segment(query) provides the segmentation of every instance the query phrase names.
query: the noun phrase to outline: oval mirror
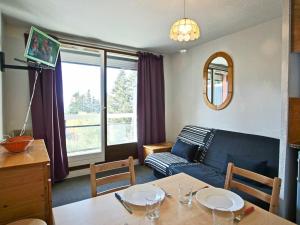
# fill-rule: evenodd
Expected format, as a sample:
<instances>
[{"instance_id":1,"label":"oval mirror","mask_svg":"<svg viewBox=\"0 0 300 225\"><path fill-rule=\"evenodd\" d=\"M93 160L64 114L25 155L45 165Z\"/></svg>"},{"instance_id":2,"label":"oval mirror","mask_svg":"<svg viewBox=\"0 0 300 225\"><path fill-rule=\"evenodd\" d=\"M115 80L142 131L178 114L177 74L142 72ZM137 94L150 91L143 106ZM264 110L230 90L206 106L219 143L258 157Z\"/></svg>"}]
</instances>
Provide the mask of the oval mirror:
<instances>
[{"instance_id":1,"label":"oval mirror","mask_svg":"<svg viewBox=\"0 0 300 225\"><path fill-rule=\"evenodd\" d=\"M203 87L204 89L203 96L206 103L209 107L215 110L220 110L225 108L230 102L232 98L233 92L233 62L231 58L227 53L223 52L218 52L210 56L206 62L204 67L203 74Z\"/></svg>"}]
</instances>

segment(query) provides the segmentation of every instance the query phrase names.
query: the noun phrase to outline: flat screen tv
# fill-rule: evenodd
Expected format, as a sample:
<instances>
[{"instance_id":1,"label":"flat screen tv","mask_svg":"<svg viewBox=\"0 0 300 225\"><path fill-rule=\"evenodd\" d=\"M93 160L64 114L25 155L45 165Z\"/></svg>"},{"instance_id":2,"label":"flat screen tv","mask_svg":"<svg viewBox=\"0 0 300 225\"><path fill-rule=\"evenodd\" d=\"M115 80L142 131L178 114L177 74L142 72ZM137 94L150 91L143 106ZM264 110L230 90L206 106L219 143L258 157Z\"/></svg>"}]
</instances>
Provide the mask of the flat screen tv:
<instances>
[{"instance_id":1,"label":"flat screen tv","mask_svg":"<svg viewBox=\"0 0 300 225\"><path fill-rule=\"evenodd\" d=\"M56 40L45 33L41 31L34 27L31 27L24 55L27 58L33 61L47 65L51 67L55 67L56 65L60 47L60 43Z\"/></svg>"}]
</instances>

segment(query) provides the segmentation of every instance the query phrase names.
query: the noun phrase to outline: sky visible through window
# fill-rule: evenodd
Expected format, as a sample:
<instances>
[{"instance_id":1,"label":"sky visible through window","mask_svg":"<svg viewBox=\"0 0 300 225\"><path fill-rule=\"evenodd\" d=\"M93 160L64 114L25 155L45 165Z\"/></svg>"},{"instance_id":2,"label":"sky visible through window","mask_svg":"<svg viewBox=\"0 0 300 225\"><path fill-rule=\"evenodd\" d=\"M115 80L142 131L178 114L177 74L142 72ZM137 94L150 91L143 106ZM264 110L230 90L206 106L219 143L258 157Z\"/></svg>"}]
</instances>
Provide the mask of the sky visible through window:
<instances>
[{"instance_id":1,"label":"sky visible through window","mask_svg":"<svg viewBox=\"0 0 300 225\"><path fill-rule=\"evenodd\" d=\"M91 93L96 99L100 100L101 93L100 86L101 70L99 66L88 65L63 62L62 65L63 80L64 86L63 85L64 102L65 110L66 110L71 101L73 94L78 91L79 93L83 94L89 89ZM115 81L119 74L119 69L108 68L108 73L110 78L108 79L107 86L107 92L110 93L114 87Z\"/></svg>"}]
</instances>

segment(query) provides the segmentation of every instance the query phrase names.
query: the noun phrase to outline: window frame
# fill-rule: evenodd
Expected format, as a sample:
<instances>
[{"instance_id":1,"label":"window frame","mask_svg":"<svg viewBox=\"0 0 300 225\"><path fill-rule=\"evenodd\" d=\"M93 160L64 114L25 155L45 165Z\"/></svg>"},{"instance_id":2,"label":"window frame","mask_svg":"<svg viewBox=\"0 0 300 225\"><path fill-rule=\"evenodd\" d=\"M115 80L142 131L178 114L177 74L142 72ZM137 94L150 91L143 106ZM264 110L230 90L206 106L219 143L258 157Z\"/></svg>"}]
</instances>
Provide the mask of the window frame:
<instances>
[{"instance_id":1,"label":"window frame","mask_svg":"<svg viewBox=\"0 0 300 225\"><path fill-rule=\"evenodd\" d=\"M107 145L107 134L106 132L105 145L105 151L106 151L105 155L105 159L107 162L112 161L114 161L128 158L128 156L132 156L135 158L139 157L138 156L137 151L137 142L127 143L112 145ZM136 54L125 53L117 51L113 51L105 50L105 111L104 115L105 121L105 127L107 127L107 107L106 109L107 103L107 92L106 87L107 87L106 83L107 73L107 54L115 53L118 54L125 56L134 58L138 61L138 58Z\"/></svg>"},{"instance_id":2,"label":"window frame","mask_svg":"<svg viewBox=\"0 0 300 225\"><path fill-rule=\"evenodd\" d=\"M106 149L110 150L111 149L115 149L117 146L122 148L126 146L126 147L130 146L137 145L137 140L133 142L127 142L114 144L108 145L108 137L107 133L108 123L108 119L107 104L108 100L107 85L107 81L108 69L111 68L117 68L127 70L135 70L131 68L117 67L109 67L107 61L110 56L114 58L118 57L121 58L127 59L130 61L138 62L138 57L136 56L120 53L116 53L112 51L105 51L105 126L106 130L105 139L105 145ZM138 71L137 65L136 64L136 68L135 69L137 73ZM137 125L137 120L136 122L136 127ZM137 131L137 126L136 128L136 133Z\"/></svg>"},{"instance_id":3,"label":"window frame","mask_svg":"<svg viewBox=\"0 0 300 225\"><path fill-rule=\"evenodd\" d=\"M106 132L106 122L104 117L105 113L104 114L105 108L105 90L106 92L105 85L106 87L105 78L105 51L100 49L83 47L75 45L68 45L62 44L61 50L65 50L77 52L88 52L95 53L99 55L100 62L100 68L101 72L100 77L100 101L101 99L100 106L100 115L100 119L101 125L100 123L101 135L100 133L101 147L100 152L96 152L84 154L74 155L68 155L69 168L70 167L74 167L88 164L92 163L103 162L105 161L106 143L106 136L105 138Z\"/></svg>"}]
</instances>

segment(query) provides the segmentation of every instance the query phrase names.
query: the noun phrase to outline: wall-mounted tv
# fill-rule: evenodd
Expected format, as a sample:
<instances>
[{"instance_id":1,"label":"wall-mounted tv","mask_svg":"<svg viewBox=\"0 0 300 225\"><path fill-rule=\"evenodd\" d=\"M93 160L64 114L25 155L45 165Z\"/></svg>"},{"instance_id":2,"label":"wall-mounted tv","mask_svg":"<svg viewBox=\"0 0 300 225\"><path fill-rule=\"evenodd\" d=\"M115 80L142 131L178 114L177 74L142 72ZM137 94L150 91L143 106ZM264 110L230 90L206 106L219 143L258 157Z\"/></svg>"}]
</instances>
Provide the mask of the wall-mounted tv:
<instances>
[{"instance_id":1,"label":"wall-mounted tv","mask_svg":"<svg viewBox=\"0 0 300 225\"><path fill-rule=\"evenodd\" d=\"M31 27L25 51L24 56L29 59L49 66L51 67L55 67L60 47L60 43L56 40L45 33L41 31L34 27Z\"/></svg>"}]
</instances>

